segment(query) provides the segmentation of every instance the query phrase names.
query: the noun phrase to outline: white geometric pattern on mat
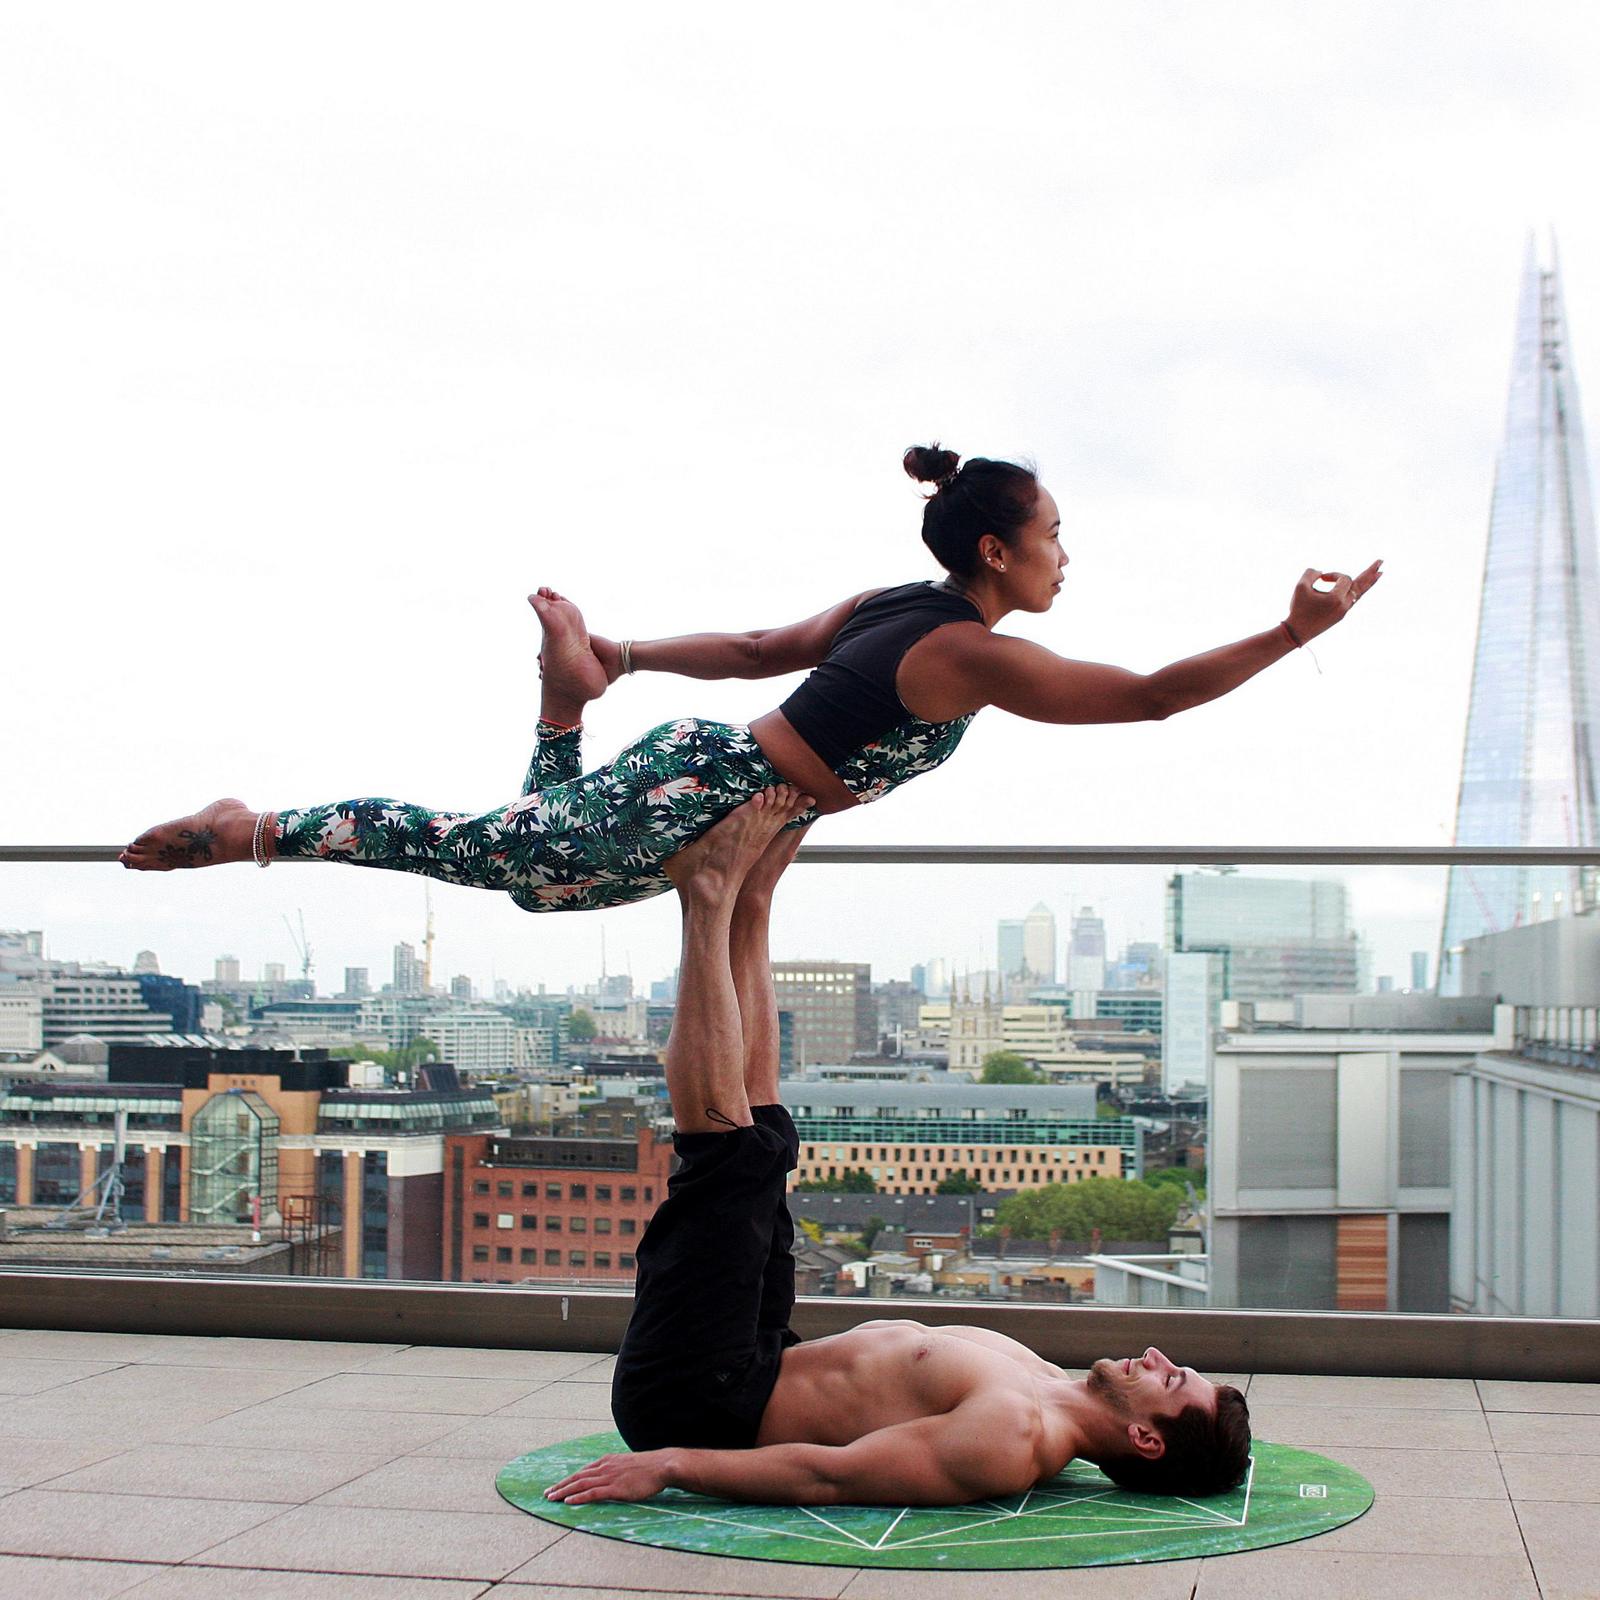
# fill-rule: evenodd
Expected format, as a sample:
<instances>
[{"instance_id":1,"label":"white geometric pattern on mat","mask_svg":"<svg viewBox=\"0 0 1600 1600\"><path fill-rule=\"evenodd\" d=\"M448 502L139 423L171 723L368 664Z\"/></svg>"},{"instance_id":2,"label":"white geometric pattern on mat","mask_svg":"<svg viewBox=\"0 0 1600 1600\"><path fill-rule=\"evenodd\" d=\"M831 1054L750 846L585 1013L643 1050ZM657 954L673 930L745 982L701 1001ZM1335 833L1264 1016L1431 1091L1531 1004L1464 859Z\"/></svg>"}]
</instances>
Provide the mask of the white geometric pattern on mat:
<instances>
[{"instance_id":1,"label":"white geometric pattern on mat","mask_svg":"<svg viewBox=\"0 0 1600 1600\"><path fill-rule=\"evenodd\" d=\"M1097 1473L1084 1477L1080 1491L1055 1479L1049 1489L1034 1488L1019 1495L952 1508L908 1507L881 1510L882 1527L873 1539L868 1508L850 1508L849 1519L860 1532L846 1528L817 1511L804 1507L764 1507L761 1525L743 1521L722 1501L690 1495L676 1496L673 1505L638 1504L636 1511L834 1547L875 1550L960 1548L988 1543L988 1539L976 1537L983 1529L1004 1529L1007 1544L1083 1537L1132 1536L1151 1529L1245 1527L1256 1464L1252 1456L1237 1517L1194 1501L1175 1497L1160 1507L1111 1486ZM900 1539L892 1537L901 1522L914 1509L922 1531ZM1015 1524L1024 1521L1039 1532L1021 1534ZM716 1507L715 1512L693 1510L695 1503ZM778 1526L779 1517L793 1518L793 1526ZM927 1529L930 1520L943 1524Z\"/></svg>"}]
</instances>

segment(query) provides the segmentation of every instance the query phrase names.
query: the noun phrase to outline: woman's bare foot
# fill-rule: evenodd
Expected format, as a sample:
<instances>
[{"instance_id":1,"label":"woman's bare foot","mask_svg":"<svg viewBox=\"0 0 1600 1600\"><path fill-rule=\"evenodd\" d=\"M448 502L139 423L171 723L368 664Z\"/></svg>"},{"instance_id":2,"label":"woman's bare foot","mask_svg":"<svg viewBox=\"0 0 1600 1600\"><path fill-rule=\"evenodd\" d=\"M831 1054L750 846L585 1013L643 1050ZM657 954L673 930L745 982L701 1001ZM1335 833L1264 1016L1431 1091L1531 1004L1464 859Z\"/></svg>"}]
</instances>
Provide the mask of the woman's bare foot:
<instances>
[{"instance_id":1,"label":"woman's bare foot","mask_svg":"<svg viewBox=\"0 0 1600 1600\"><path fill-rule=\"evenodd\" d=\"M815 802L793 785L783 784L761 790L664 863L665 872L680 893L731 906L750 871L785 825Z\"/></svg>"},{"instance_id":2,"label":"woman's bare foot","mask_svg":"<svg viewBox=\"0 0 1600 1600\"><path fill-rule=\"evenodd\" d=\"M122 852L118 859L128 869L154 871L199 867L251 859L254 828L258 815L236 798L221 798L195 813L146 830ZM272 840L265 841L268 851L272 854Z\"/></svg>"},{"instance_id":3,"label":"woman's bare foot","mask_svg":"<svg viewBox=\"0 0 1600 1600\"><path fill-rule=\"evenodd\" d=\"M578 720L586 703L603 695L609 682L606 670L592 649L581 612L575 604L547 586L527 596L540 621L544 633L539 659L543 683L541 711L558 721Z\"/></svg>"}]
</instances>

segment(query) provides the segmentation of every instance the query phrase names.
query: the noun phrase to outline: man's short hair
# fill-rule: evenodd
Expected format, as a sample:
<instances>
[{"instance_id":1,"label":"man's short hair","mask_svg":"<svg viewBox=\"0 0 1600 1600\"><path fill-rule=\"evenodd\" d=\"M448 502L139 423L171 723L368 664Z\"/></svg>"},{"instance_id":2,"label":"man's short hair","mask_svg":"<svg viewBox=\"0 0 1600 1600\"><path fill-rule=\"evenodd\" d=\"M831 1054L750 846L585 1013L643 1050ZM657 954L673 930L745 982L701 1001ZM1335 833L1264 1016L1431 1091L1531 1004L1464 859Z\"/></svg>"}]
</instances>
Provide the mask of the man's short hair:
<instances>
[{"instance_id":1,"label":"man's short hair","mask_svg":"<svg viewBox=\"0 0 1600 1600\"><path fill-rule=\"evenodd\" d=\"M1155 1417L1151 1425L1165 1440L1165 1452L1153 1459L1131 1453L1098 1462L1101 1470L1119 1486L1141 1493L1204 1497L1226 1493L1243 1481L1249 1467L1251 1436L1248 1407L1243 1393L1231 1385L1218 1385L1214 1414L1196 1405L1187 1406L1174 1417Z\"/></svg>"}]
</instances>

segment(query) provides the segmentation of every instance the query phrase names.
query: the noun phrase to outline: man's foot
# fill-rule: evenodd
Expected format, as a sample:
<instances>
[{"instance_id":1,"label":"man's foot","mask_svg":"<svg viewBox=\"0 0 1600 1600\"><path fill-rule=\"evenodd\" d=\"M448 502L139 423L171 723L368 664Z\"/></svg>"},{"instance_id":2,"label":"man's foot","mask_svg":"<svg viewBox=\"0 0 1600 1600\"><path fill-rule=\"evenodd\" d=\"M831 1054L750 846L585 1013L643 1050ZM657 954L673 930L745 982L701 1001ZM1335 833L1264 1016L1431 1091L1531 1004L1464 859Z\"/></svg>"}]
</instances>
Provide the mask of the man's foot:
<instances>
[{"instance_id":1,"label":"man's foot","mask_svg":"<svg viewBox=\"0 0 1600 1600\"><path fill-rule=\"evenodd\" d=\"M679 893L731 904L751 870L786 824L816 802L793 785L784 784L761 790L664 863L664 869Z\"/></svg>"},{"instance_id":2,"label":"man's foot","mask_svg":"<svg viewBox=\"0 0 1600 1600\"><path fill-rule=\"evenodd\" d=\"M527 596L541 623L543 637L539 660L543 685L543 709L558 720L577 720L585 703L601 696L609 685L605 668L593 652L581 612L576 605L546 586Z\"/></svg>"},{"instance_id":3,"label":"man's foot","mask_svg":"<svg viewBox=\"0 0 1600 1600\"><path fill-rule=\"evenodd\" d=\"M157 871L199 867L251 859L256 814L236 798L221 798L195 813L146 830L118 856L124 866L134 870Z\"/></svg>"}]
</instances>

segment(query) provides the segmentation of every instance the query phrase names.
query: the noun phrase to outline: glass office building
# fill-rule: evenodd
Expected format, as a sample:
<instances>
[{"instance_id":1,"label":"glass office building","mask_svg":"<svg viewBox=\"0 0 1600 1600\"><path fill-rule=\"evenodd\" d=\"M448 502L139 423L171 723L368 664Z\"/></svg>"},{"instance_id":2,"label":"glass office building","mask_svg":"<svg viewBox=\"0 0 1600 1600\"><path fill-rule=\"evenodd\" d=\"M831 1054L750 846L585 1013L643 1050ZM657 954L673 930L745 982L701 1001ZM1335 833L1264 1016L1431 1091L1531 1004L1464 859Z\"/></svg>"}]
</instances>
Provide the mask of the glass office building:
<instances>
[{"instance_id":1,"label":"glass office building","mask_svg":"<svg viewBox=\"0 0 1600 1600\"><path fill-rule=\"evenodd\" d=\"M1594 762L1595 716L1600 703L1600 587L1583 431L1557 267L1541 265L1530 241L1520 294L1504 440L1495 476L1454 841L1463 846L1593 846L1597 840ZM1463 942L1568 910L1579 886L1573 869L1533 867L1488 870L1457 866L1450 871L1441 943L1440 992L1460 993Z\"/></svg>"}]
</instances>

